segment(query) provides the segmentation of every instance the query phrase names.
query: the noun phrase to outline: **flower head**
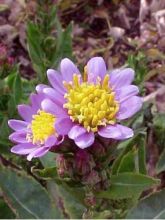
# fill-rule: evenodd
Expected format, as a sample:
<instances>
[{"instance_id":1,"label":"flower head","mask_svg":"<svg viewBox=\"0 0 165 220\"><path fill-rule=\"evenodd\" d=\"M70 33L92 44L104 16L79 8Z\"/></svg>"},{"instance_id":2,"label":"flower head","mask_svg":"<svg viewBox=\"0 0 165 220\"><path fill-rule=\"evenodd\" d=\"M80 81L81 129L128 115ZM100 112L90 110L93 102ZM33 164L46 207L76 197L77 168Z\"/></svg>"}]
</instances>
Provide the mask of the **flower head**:
<instances>
[{"instance_id":1,"label":"flower head","mask_svg":"<svg viewBox=\"0 0 165 220\"><path fill-rule=\"evenodd\" d=\"M32 94L30 98L31 100L31 106L29 105L19 105L18 107L18 111L23 120L15 120L13 119L8 122L9 126L16 131L10 135L9 139L14 142L18 144L11 148L11 152L18 154L24 155L28 155L26 159L30 160L34 157L40 157L47 153L52 147L60 143L61 143L62 140L56 131L54 124L55 124L56 118L54 114L51 114L45 111L41 108L41 104L46 95L43 94Z\"/></svg>"},{"instance_id":2,"label":"flower head","mask_svg":"<svg viewBox=\"0 0 165 220\"><path fill-rule=\"evenodd\" d=\"M47 72L48 78L53 88L44 88L42 91L52 100L46 99L42 102L42 108L49 113L56 114L57 118L55 123L55 127L58 133L62 135L67 135L74 140L77 146L83 149L92 145L97 134L105 138L110 138L118 140L126 139L132 137L133 133L132 129L120 124L120 121L128 118L135 114L142 106L142 100L137 95L139 91L137 86L131 85L134 78L134 71L129 68L113 70L110 74L107 71L103 58L99 57L91 58L85 67L83 76L82 77L77 67L67 57L61 61L60 70L61 74L54 70L50 69Z\"/></svg>"}]
</instances>

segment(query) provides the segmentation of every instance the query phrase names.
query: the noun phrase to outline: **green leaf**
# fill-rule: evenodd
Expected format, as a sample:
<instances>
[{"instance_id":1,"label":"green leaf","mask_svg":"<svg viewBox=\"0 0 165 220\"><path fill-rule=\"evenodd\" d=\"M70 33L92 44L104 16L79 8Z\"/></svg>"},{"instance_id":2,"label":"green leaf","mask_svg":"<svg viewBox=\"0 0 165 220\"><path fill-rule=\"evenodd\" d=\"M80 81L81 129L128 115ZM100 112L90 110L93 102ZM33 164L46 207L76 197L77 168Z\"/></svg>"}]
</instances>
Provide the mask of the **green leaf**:
<instances>
[{"instance_id":1,"label":"green leaf","mask_svg":"<svg viewBox=\"0 0 165 220\"><path fill-rule=\"evenodd\" d=\"M4 201L1 197L0 200L0 219L14 219L15 217L14 213L12 211L9 207Z\"/></svg>"},{"instance_id":2,"label":"green leaf","mask_svg":"<svg viewBox=\"0 0 165 220\"><path fill-rule=\"evenodd\" d=\"M160 181L158 179L154 179L148 176L142 175L143 174L127 173L122 173L117 175L111 176L111 180L110 178L111 183L110 187L107 191L103 191L98 194L98 196L101 198L114 199L119 199L130 198L135 196L145 190L154 185L159 184Z\"/></svg>"},{"instance_id":3,"label":"green leaf","mask_svg":"<svg viewBox=\"0 0 165 220\"><path fill-rule=\"evenodd\" d=\"M48 152L47 154L40 158L40 160L42 164L45 168L54 167L56 164L56 160L55 162L56 156L56 154L51 152Z\"/></svg>"},{"instance_id":4,"label":"green leaf","mask_svg":"<svg viewBox=\"0 0 165 220\"><path fill-rule=\"evenodd\" d=\"M0 127L0 135L1 139L5 139L3 138L8 137L9 133L10 135L10 130L8 126L8 119L5 115L2 122L2 123Z\"/></svg>"},{"instance_id":5,"label":"green leaf","mask_svg":"<svg viewBox=\"0 0 165 220\"><path fill-rule=\"evenodd\" d=\"M15 99L13 95L12 94L8 102L8 114L11 119L15 114L16 112L16 106Z\"/></svg>"},{"instance_id":6,"label":"green leaf","mask_svg":"<svg viewBox=\"0 0 165 220\"><path fill-rule=\"evenodd\" d=\"M118 148L121 149L123 149L121 153L119 155L114 162L112 166L112 175L117 174L119 170L120 165L121 167L121 162L123 161L123 157L127 157L125 155L133 149L137 149L138 152L137 159L135 162L136 167L136 171L138 167L139 172L143 174L146 174L145 150L145 137L146 133L144 132L139 132L132 138L120 144L119 144Z\"/></svg>"},{"instance_id":7,"label":"green leaf","mask_svg":"<svg viewBox=\"0 0 165 220\"><path fill-rule=\"evenodd\" d=\"M46 191L36 180L21 173L16 173L16 172L9 169L2 168L0 174L0 187L5 195L11 203L12 206L20 218L41 218L39 219L46 218L59 218L61 217L57 208L52 206L51 201Z\"/></svg>"},{"instance_id":8,"label":"green leaf","mask_svg":"<svg viewBox=\"0 0 165 220\"><path fill-rule=\"evenodd\" d=\"M51 64L52 62L52 67L56 68L57 67L60 60L65 57L72 58L72 39L71 35L72 31L72 27L71 23L70 26L69 24L65 31L62 31L62 28L59 22L60 21L56 22L57 26L57 30L58 30L57 34L56 45L57 45L56 50L53 56L52 57Z\"/></svg>"},{"instance_id":9,"label":"green leaf","mask_svg":"<svg viewBox=\"0 0 165 220\"><path fill-rule=\"evenodd\" d=\"M38 26L34 24L31 22L29 22L27 26L27 34L28 50L30 57L32 61L33 66L38 75L40 81L43 81L45 78L45 68L44 64L45 54L42 48L42 37L40 32Z\"/></svg>"},{"instance_id":10,"label":"green leaf","mask_svg":"<svg viewBox=\"0 0 165 220\"><path fill-rule=\"evenodd\" d=\"M155 116L153 120L153 124L156 138L156 143L157 141L158 146L160 146L160 149L164 149L165 147L165 134L164 136L165 132L165 113L160 113L156 115Z\"/></svg>"},{"instance_id":11,"label":"green leaf","mask_svg":"<svg viewBox=\"0 0 165 220\"><path fill-rule=\"evenodd\" d=\"M130 151L126 154L124 155L121 161L120 165L118 169L118 173L129 172L134 172L135 170L135 158L137 155L137 150L132 150Z\"/></svg>"},{"instance_id":12,"label":"green leaf","mask_svg":"<svg viewBox=\"0 0 165 220\"><path fill-rule=\"evenodd\" d=\"M129 211L126 218L129 219L165 219L165 189L150 195L143 199L138 203L136 207L135 207Z\"/></svg>"},{"instance_id":13,"label":"green leaf","mask_svg":"<svg viewBox=\"0 0 165 220\"><path fill-rule=\"evenodd\" d=\"M17 73L14 80L13 87L13 94L16 105L17 104L20 102L22 95L22 83L21 78L19 73Z\"/></svg>"},{"instance_id":14,"label":"green leaf","mask_svg":"<svg viewBox=\"0 0 165 220\"><path fill-rule=\"evenodd\" d=\"M157 174L158 174L163 171L165 170L165 149L164 149L160 156L156 166L156 170Z\"/></svg>"},{"instance_id":15,"label":"green leaf","mask_svg":"<svg viewBox=\"0 0 165 220\"><path fill-rule=\"evenodd\" d=\"M41 169L34 169L33 168L32 173L42 178L47 179L57 178L57 172L56 167L48 167L50 168L46 168L39 170Z\"/></svg>"},{"instance_id":16,"label":"green leaf","mask_svg":"<svg viewBox=\"0 0 165 220\"><path fill-rule=\"evenodd\" d=\"M81 219L84 211L86 209L83 203L84 196L84 192L83 188L80 188L76 187L72 188L65 184L64 183L59 185L60 184L56 184L52 181L50 181L48 185L50 192L50 193L54 198L55 202L59 196L63 205L64 211L67 217L67 218L76 219Z\"/></svg>"},{"instance_id":17,"label":"green leaf","mask_svg":"<svg viewBox=\"0 0 165 220\"><path fill-rule=\"evenodd\" d=\"M146 163L146 133L142 133L139 135L138 144L138 162L139 172L143 174L147 174Z\"/></svg>"}]
</instances>

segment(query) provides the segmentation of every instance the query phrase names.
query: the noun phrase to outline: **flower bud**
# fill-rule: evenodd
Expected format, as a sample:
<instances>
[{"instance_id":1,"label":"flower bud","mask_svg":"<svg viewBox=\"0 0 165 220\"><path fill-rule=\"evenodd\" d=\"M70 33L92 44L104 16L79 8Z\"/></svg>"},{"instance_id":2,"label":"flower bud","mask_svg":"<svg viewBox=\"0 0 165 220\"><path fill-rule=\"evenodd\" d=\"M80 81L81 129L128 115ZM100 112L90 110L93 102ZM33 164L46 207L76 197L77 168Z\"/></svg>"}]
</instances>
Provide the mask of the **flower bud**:
<instances>
[{"instance_id":1,"label":"flower bud","mask_svg":"<svg viewBox=\"0 0 165 220\"><path fill-rule=\"evenodd\" d=\"M83 177L82 182L86 185L93 186L99 183L101 180L97 171L93 170L90 172L90 173Z\"/></svg>"},{"instance_id":2,"label":"flower bud","mask_svg":"<svg viewBox=\"0 0 165 220\"><path fill-rule=\"evenodd\" d=\"M0 60L1 62L5 60L6 60L7 56L7 50L5 46L4 45L0 45Z\"/></svg>"},{"instance_id":3,"label":"flower bud","mask_svg":"<svg viewBox=\"0 0 165 220\"><path fill-rule=\"evenodd\" d=\"M83 175L82 176L87 174L95 167L95 163L92 156L86 151L84 150L78 150L75 156L74 168L75 172L79 175Z\"/></svg>"},{"instance_id":4,"label":"flower bud","mask_svg":"<svg viewBox=\"0 0 165 220\"><path fill-rule=\"evenodd\" d=\"M84 201L87 206L92 207L90 206L94 207L96 204L96 198L91 191L90 193L89 193L85 196L85 200Z\"/></svg>"},{"instance_id":5,"label":"flower bud","mask_svg":"<svg viewBox=\"0 0 165 220\"><path fill-rule=\"evenodd\" d=\"M100 158L101 158L105 156L106 154L106 150L104 146L100 143L98 141L94 141L96 142L89 148L91 149L89 149L92 154L93 155L95 156L93 157Z\"/></svg>"},{"instance_id":6,"label":"flower bud","mask_svg":"<svg viewBox=\"0 0 165 220\"><path fill-rule=\"evenodd\" d=\"M69 159L71 158L67 158L62 154L58 154L56 158L56 162L57 170L58 175L62 178L67 177L71 177L73 174L73 169L71 161Z\"/></svg>"}]
</instances>

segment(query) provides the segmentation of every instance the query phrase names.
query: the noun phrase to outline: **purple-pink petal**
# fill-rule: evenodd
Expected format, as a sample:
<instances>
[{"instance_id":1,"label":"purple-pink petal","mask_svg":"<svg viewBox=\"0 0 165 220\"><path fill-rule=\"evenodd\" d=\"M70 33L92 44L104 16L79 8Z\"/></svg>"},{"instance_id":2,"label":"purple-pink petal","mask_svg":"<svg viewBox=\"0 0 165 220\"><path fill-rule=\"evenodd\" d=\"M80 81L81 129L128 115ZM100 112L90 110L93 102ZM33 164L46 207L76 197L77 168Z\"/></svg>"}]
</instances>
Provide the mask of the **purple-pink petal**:
<instances>
[{"instance_id":1,"label":"purple-pink petal","mask_svg":"<svg viewBox=\"0 0 165 220\"><path fill-rule=\"evenodd\" d=\"M67 117L67 112L62 108L63 107L58 105L52 101L48 99L46 99L42 101L41 105L43 110L56 116L57 117L61 117L66 115Z\"/></svg>"},{"instance_id":2,"label":"purple-pink petal","mask_svg":"<svg viewBox=\"0 0 165 220\"><path fill-rule=\"evenodd\" d=\"M30 106L22 104L23 105L18 105L18 111L20 115L25 121L30 122L31 122L32 118L32 115L35 113Z\"/></svg>"},{"instance_id":3,"label":"purple-pink petal","mask_svg":"<svg viewBox=\"0 0 165 220\"><path fill-rule=\"evenodd\" d=\"M103 79L105 75L107 70L106 67L104 60L102 57L94 57L90 59L87 64L87 65L88 81L90 82L94 82L96 81L98 76L102 78L100 79Z\"/></svg>"},{"instance_id":4,"label":"purple-pink petal","mask_svg":"<svg viewBox=\"0 0 165 220\"><path fill-rule=\"evenodd\" d=\"M33 111L36 113L37 113L37 111L41 109L41 104L42 100L46 97L45 96L43 93L35 94L32 93L30 96L31 103Z\"/></svg>"},{"instance_id":5,"label":"purple-pink petal","mask_svg":"<svg viewBox=\"0 0 165 220\"><path fill-rule=\"evenodd\" d=\"M72 127L68 134L69 138L74 139L75 139L83 134L85 134L87 131L85 128L79 125L76 125Z\"/></svg>"},{"instance_id":6,"label":"purple-pink petal","mask_svg":"<svg viewBox=\"0 0 165 220\"><path fill-rule=\"evenodd\" d=\"M63 80L62 76L59 74L60 73L52 69L48 69L47 72L47 76L49 81L53 88L59 92L59 93L63 95L65 92L65 88L63 86L63 82L62 84Z\"/></svg>"},{"instance_id":7,"label":"purple-pink petal","mask_svg":"<svg viewBox=\"0 0 165 220\"><path fill-rule=\"evenodd\" d=\"M30 161L31 161L32 158L42 157L43 156L48 152L50 148L48 147L41 147L37 149L36 149L33 151L27 156L27 160Z\"/></svg>"},{"instance_id":8,"label":"purple-pink petal","mask_svg":"<svg viewBox=\"0 0 165 220\"><path fill-rule=\"evenodd\" d=\"M116 124L116 127L120 130L121 134L121 136L116 139L118 140L122 140L127 139L133 137L134 133L132 129L128 127L118 124Z\"/></svg>"},{"instance_id":9,"label":"purple-pink petal","mask_svg":"<svg viewBox=\"0 0 165 220\"><path fill-rule=\"evenodd\" d=\"M133 96L128 99L120 103L119 109L119 113L118 111L116 118L119 120L127 119L128 118L132 116L141 109L142 105L142 98L137 96Z\"/></svg>"},{"instance_id":10,"label":"purple-pink petal","mask_svg":"<svg viewBox=\"0 0 165 220\"><path fill-rule=\"evenodd\" d=\"M120 135L121 137L121 133L120 130L115 126L117 125L108 125L104 127L101 127L98 132L99 135L106 138L110 138L115 139L119 137Z\"/></svg>"},{"instance_id":11,"label":"purple-pink petal","mask_svg":"<svg viewBox=\"0 0 165 220\"><path fill-rule=\"evenodd\" d=\"M125 86L116 90L115 91L115 95L116 99L120 102L122 102L131 97L132 96L134 96L138 94L139 92L139 90L137 86L133 85L127 85L129 86Z\"/></svg>"},{"instance_id":12,"label":"purple-pink petal","mask_svg":"<svg viewBox=\"0 0 165 220\"><path fill-rule=\"evenodd\" d=\"M38 147L35 146L31 143L20 143L22 144L15 145L15 146L11 148L11 152L14 153L22 155L24 155L28 154L34 150L38 148Z\"/></svg>"},{"instance_id":13,"label":"purple-pink petal","mask_svg":"<svg viewBox=\"0 0 165 220\"><path fill-rule=\"evenodd\" d=\"M16 131L19 131L27 128L28 124L27 122L19 120L12 119L8 121L8 123L9 127Z\"/></svg>"},{"instance_id":14,"label":"purple-pink petal","mask_svg":"<svg viewBox=\"0 0 165 220\"><path fill-rule=\"evenodd\" d=\"M122 125L118 124L114 125L108 125L105 127L100 128L98 132L99 135L106 138L110 138L118 140L123 140L129 138L133 136L133 131L132 129Z\"/></svg>"},{"instance_id":15,"label":"purple-pink petal","mask_svg":"<svg viewBox=\"0 0 165 220\"><path fill-rule=\"evenodd\" d=\"M27 143L28 142L26 138L27 132L25 131L19 131L12 133L9 137L10 140L17 143Z\"/></svg>"},{"instance_id":16,"label":"purple-pink petal","mask_svg":"<svg viewBox=\"0 0 165 220\"><path fill-rule=\"evenodd\" d=\"M48 88L48 86L44 84L40 84L36 86L36 91L39 93L43 93L43 90L46 88Z\"/></svg>"},{"instance_id":17,"label":"purple-pink petal","mask_svg":"<svg viewBox=\"0 0 165 220\"><path fill-rule=\"evenodd\" d=\"M67 135L69 131L70 131L74 124L73 123L69 117L65 118L58 118L55 123L55 128L58 134L63 135Z\"/></svg>"},{"instance_id":18,"label":"purple-pink petal","mask_svg":"<svg viewBox=\"0 0 165 220\"><path fill-rule=\"evenodd\" d=\"M47 97L54 101L57 105L60 104L58 105L63 105L65 102L64 96L57 92L55 89L51 88L46 88L42 91L47 95Z\"/></svg>"},{"instance_id":19,"label":"purple-pink petal","mask_svg":"<svg viewBox=\"0 0 165 220\"><path fill-rule=\"evenodd\" d=\"M53 135L51 136L46 140L44 145L46 146L44 147L50 147L54 146L57 142L57 137L56 137Z\"/></svg>"},{"instance_id":20,"label":"purple-pink petal","mask_svg":"<svg viewBox=\"0 0 165 220\"><path fill-rule=\"evenodd\" d=\"M60 68L62 75L63 79L68 82L72 81L73 77L73 74L80 74L79 70L78 69L75 65L70 59L66 58L65 58L61 61Z\"/></svg>"},{"instance_id":21,"label":"purple-pink petal","mask_svg":"<svg viewBox=\"0 0 165 220\"><path fill-rule=\"evenodd\" d=\"M122 69L118 70L120 69L115 70L110 73L110 85L111 85L113 89L117 89L127 85L130 85L132 82L134 78L134 74L135 74L133 69L129 68L124 68L126 69Z\"/></svg>"},{"instance_id":22,"label":"purple-pink petal","mask_svg":"<svg viewBox=\"0 0 165 220\"><path fill-rule=\"evenodd\" d=\"M74 140L76 144L79 148L84 149L90 146L94 143L94 137L95 139L94 134L93 132L89 132L85 131L87 132L83 134L74 139Z\"/></svg>"}]
</instances>

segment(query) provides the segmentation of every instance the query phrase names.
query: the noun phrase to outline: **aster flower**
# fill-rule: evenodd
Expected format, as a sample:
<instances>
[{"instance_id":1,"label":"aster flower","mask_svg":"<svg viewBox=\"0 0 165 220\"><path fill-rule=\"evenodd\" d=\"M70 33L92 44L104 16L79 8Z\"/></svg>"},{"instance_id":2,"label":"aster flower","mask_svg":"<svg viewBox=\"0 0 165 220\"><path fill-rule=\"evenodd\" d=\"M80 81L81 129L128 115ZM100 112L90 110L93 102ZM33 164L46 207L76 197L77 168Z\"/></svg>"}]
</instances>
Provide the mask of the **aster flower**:
<instances>
[{"instance_id":1,"label":"aster flower","mask_svg":"<svg viewBox=\"0 0 165 220\"><path fill-rule=\"evenodd\" d=\"M108 74L104 60L100 57L91 58L85 67L83 77L78 69L70 59L66 58L61 61L60 70L61 74L53 69L49 69L47 73L49 81L53 88L43 88L42 91L51 99L45 99L42 103L42 107L45 111L56 115L57 117L55 124L56 131L62 135L68 135L70 139L73 139L78 147L83 148L81 149L88 147L94 143L95 137L97 135L107 138L122 140L132 137L133 133L132 129L120 124L120 121L128 118L134 115L142 106L142 100L137 95L139 91L137 86L131 84L134 78L134 72L131 68L117 69Z\"/></svg>"},{"instance_id":2,"label":"aster flower","mask_svg":"<svg viewBox=\"0 0 165 220\"><path fill-rule=\"evenodd\" d=\"M62 138L58 135L55 129L54 125L56 118L54 114L53 115L44 111L41 107L41 103L45 97L45 95L43 94L31 94L30 99L31 101L31 105L19 105L18 107L18 111L23 120L18 120L12 119L8 121L9 126L15 131L9 137L10 140L16 144L15 146L11 148L11 152L22 155L27 155L27 159L30 160L34 157L40 157L47 153L53 146L57 145L62 142ZM39 88L44 86L39 86ZM44 88L46 87L45 85Z\"/></svg>"}]
</instances>

